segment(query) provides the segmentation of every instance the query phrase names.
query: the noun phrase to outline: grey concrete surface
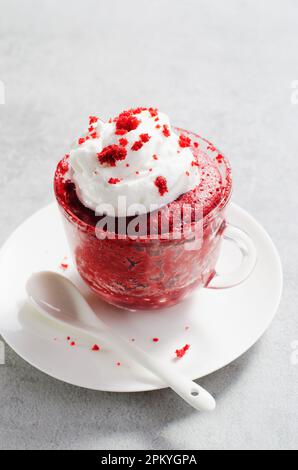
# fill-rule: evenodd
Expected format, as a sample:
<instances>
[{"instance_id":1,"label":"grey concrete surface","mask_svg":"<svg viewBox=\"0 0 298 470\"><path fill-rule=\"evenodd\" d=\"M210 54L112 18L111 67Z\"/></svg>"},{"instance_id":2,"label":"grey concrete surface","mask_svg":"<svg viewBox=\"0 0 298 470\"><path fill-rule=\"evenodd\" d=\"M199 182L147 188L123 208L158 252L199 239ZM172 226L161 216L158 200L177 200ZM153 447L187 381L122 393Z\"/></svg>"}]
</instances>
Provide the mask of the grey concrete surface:
<instances>
[{"instance_id":1,"label":"grey concrete surface","mask_svg":"<svg viewBox=\"0 0 298 470\"><path fill-rule=\"evenodd\" d=\"M297 240L298 106L291 102L291 82L298 79L298 3L294 0L186 0L125 0L71 0L0 0L0 80L5 84L6 104L0 106L0 244L28 216L53 199L51 181L55 165L72 140L84 126L88 115L95 113L108 117L127 107L138 105L154 105L168 113L176 124L197 131L214 141L230 159L233 165L235 186L234 200L248 210L262 223L275 241L283 262L285 281L283 298L276 319L261 341L245 355L224 369L201 381L217 397L218 407L214 414L196 414L167 390L136 394L111 394L85 390L61 383L35 370L6 346L6 365L0 365L0 449L298 449L298 365L294 365L293 342L298 340Z\"/></svg>"}]
</instances>

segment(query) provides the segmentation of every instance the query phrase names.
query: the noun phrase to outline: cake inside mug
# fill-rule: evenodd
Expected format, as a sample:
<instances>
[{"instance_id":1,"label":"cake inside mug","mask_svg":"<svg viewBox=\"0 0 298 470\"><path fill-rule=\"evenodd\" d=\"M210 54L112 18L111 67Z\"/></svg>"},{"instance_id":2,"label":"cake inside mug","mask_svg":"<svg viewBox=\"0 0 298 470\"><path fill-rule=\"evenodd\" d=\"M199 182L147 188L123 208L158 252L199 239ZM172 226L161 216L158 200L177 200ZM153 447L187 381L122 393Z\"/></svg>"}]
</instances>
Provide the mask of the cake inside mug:
<instances>
[{"instance_id":1,"label":"cake inside mug","mask_svg":"<svg viewBox=\"0 0 298 470\"><path fill-rule=\"evenodd\" d=\"M124 111L106 122L95 116L90 116L87 131L78 138L70 151L58 165L55 177L55 189L57 200L65 221L66 231L78 270L85 282L105 300L118 306L132 309L147 308L151 309L175 304L196 286L206 285L213 275L219 251L220 236L225 223L224 210L231 194L231 174L229 164L210 142L194 134L171 126L169 118L155 108L141 108Z\"/></svg>"}]
</instances>

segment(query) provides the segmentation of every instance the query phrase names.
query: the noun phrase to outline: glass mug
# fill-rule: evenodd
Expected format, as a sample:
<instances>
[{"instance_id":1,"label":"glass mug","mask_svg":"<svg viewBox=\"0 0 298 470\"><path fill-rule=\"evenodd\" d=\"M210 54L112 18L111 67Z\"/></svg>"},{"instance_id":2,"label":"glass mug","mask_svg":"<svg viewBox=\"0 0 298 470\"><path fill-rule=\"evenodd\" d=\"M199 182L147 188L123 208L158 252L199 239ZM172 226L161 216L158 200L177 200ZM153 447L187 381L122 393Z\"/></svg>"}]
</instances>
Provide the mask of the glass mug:
<instances>
[{"instance_id":1,"label":"glass mug","mask_svg":"<svg viewBox=\"0 0 298 470\"><path fill-rule=\"evenodd\" d=\"M231 170L228 162L208 141L190 132L180 129L175 130L189 135L192 141L198 141L200 151L212 157L221 175L223 186L222 196L216 205L204 216L194 222L187 236L181 234L179 238L152 237L148 235L145 239L141 237L132 238L128 236L100 237L97 231L94 212L92 217L90 210L82 207L75 195L73 185L64 178L68 168L67 160L62 160L57 167L54 184L57 201L63 217L66 234L78 272L87 285L100 297L106 301L121 308L133 310L144 309L156 309L175 305L195 289L202 287L220 289L236 286L246 280L253 270L256 260L256 251L253 243L249 236L239 228L231 225L226 220L226 212L230 199L232 187ZM232 272L224 274L217 274L216 267L223 239L228 239L236 244L242 255L241 264ZM90 219L85 217L85 213L90 215Z\"/></svg>"}]
</instances>

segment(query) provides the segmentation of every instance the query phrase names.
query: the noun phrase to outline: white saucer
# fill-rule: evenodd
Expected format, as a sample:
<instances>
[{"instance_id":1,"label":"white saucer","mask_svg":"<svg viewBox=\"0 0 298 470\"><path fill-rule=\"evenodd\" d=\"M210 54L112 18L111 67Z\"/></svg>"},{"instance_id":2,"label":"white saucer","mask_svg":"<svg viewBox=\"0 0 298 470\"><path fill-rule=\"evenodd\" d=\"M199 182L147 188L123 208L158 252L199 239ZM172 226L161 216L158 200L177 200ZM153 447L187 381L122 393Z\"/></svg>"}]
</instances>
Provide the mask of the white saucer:
<instances>
[{"instance_id":1,"label":"white saucer","mask_svg":"<svg viewBox=\"0 0 298 470\"><path fill-rule=\"evenodd\" d=\"M250 278L240 286L224 290L199 290L178 306L160 311L134 313L114 308L98 300L81 281L69 259L70 266L65 272L82 290L94 308L98 309L100 315L125 337L133 340L152 355L174 362L177 368L193 379L197 379L221 368L237 358L254 344L269 326L279 305L282 288L282 271L279 256L271 240L265 231L247 212L232 204L228 211L227 217L229 222L244 229L252 238L257 248L258 258L256 267ZM152 390L163 387L162 383L141 367L133 364L118 356L102 340L100 352L90 351L94 341L91 337L74 335L75 346L71 346L67 338L74 333L40 317L26 302L25 283L32 272L40 270L55 270L61 273L60 264L69 251L56 205L52 204L33 215L15 231L0 252L0 283L1 287L0 310L0 331L7 343L24 359L37 368L53 377L72 384L96 390L124 392ZM239 254L231 244L224 242L221 258L219 262L220 268L232 267L239 262ZM183 359L175 359L175 349L183 347L186 343L192 346ZM159 338L159 342L153 342L152 338Z\"/></svg>"}]
</instances>

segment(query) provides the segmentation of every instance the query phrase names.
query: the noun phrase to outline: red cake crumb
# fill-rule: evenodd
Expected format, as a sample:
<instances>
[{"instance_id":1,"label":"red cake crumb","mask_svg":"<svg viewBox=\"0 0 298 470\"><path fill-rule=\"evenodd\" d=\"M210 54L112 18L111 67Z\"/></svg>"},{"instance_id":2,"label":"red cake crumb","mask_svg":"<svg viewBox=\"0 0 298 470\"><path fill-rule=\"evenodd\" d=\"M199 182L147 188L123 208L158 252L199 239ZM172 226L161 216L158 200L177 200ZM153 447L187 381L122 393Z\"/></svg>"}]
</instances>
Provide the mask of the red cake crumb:
<instances>
[{"instance_id":1,"label":"red cake crumb","mask_svg":"<svg viewBox=\"0 0 298 470\"><path fill-rule=\"evenodd\" d=\"M124 147L128 144L128 140L126 138L122 138L120 139L119 140L119 144Z\"/></svg>"},{"instance_id":2,"label":"red cake crumb","mask_svg":"<svg viewBox=\"0 0 298 470\"><path fill-rule=\"evenodd\" d=\"M180 147L184 148L189 147L190 147L191 143L191 142L190 138L182 134L179 137L179 143Z\"/></svg>"},{"instance_id":3,"label":"red cake crumb","mask_svg":"<svg viewBox=\"0 0 298 470\"><path fill-rule=\"evenodd\" d=\"M139 114L143 111L147 109L143 107L138 107L133 109L130 111L134 114Z\"/></svg>"},{"instance_id":4,"label":"red cake crumb","mask_svg":"<svg viewBox=\"0 0 298 470\"><path fill-rule=\"evenodd\" d=\"M84 138L79 138L78 140L78 144L81 145L84 143L85 143L86 139Z\"/></svg>"},{"instance_id":5,"label":"red cake crumb","mask_svg":"<svg viewBox=\"0 0 298 470\"><path fill-rule=\"evenodd\" d=\"M75 341L73 341L69 344L72 346L75 346L76 342L75 344Z\"/></svg>"},{"instance_id":6,"label":"red cake crumb","mask_svg":"<svg viewBox=\"0 0 298 470\"><path fill-rule=\"evenodd\" d=\"M190 175L189 171L184 172L186 173L186 176L190 176Z\"/></svg>"},{"instance_id":7,"label":"red cake crumb","mask_svg":"<svg viewBox=\"0 0 298 470\"><path fill-rule=\"evenodd\" d=\"M167 179L162 176L158 176L155 181L154 183L155 185L158 189L161 196L163 196L167 191L168 193L167 183Z\"/></svg>"},{"instance_id":8,"label":"red cake crumb","mask_svg":"<svg viewBox=\"0 0 298 470\"><path fill-rule=\"evenodd\" d=\"M97 133L96 132L92 132L90 135L92 139L93 139L97 138Z\"/></svg>"},{"instance_id":9,"label":"red cake crumb","mask_svg":"<svg viewBox=\"0 0 298 470\"><path fill-rule=\"evenodd\" d=\"M115 145L110 145L104 148L101 152L97 154L100 164L106 164L112 167L116 166L116 161L124 160L126 158L127 152L125 148L119 146L114 144Z\"/></svg>"},{"instance_id":10,"label":"red cake crumb","mask_svg":"<svg viewBox=\"0 0 298 470\"><path fill-rule=\"evenodd\" d=\"M171 136L170 135L170 132L168 127L165 123L163 126L163 131L162 131L164 136L167 137Z\"/></svg>"},{"instance_id":11,"label":"red cake crumb","mask_svg":"<svg viewBox=\"0 0 298 470\"><path fill-rule=\"evenodd\" d=\"M194 147L198 148L199 145L198 142L194 142Z\"/></svg>"},{"instance_id":12,"label":"red cake crumb","mask_svg":"<svg viewBox=\"0 0 298 470\"><path fill-rule=\"evenodd\" d=\"M68 269L69 265L66 263L62 262L61 264L60 262L60 268L65 271L66 270Z\"/></svg>"},{"instance_id":13,"label":"red cake crumb","mask_svg":"<svg viewBox=\"0 0 298 470\"><path fill-rule=\"evenodd\" d=\"M131 109L127 111L123 111L117 118L115 118L116 125L116 129L119 130L124 130L128 132L137 128L140 123L140 119L139 121L134 115Z\"/></svg>"},{"instance_id":14,"label":"red cake crumb","mask_svg":"<svg viewBox=\"0 0 298 470\"><path fill-rule=\"evenodd\" d=\"M69 169L69 154L65 154L64 158L61 162L61 170L60 170L62 175L65 175Z\"/></svg>"},{"instance_id":15,"label":"red cake crumb","mask_svg":"<svg viewBox=\"0 0 298 470\"><path fill-rule=\"evenodd\" d=\"M122 363L118 362L116 364L118 367L122 365L120 364Z\"/></svg>"},{"instance_id":16,"label":"red cake crumb","mask_svg":"<svg viewBox=\"0 0 298 470\"><path fill-rule=\"evenodd\" d=\"M113 178L111 177L108 181L109 184L116 184L120 182L121 180L118 178Z\"/></svg>"},{"instance_id":17,"label":"red cake crumb","mask_svg":"<svg viewBox=\"0 0 298 470\"><path fill-rule=\"evenodd\" d=\"M119 129L115 131L115 134L118 135L123 135L127 134L128 131L124 129Z\"/></svg>"},{"instance_id":18,"label":"red cake crumb","mask_svg":"<svg viewBox=\"0 0 298 470\"><path fill-rule=\"evenodd\" d=\"M100 349L100 347L96 344L95 343L92 347L92 351L99 351Z\"/></svg>"},{"instance_id":19,"label":"red cake crumb","mask_svg":"<svg viewBox=\"0 0 298 470\"><path fill-rule=\"evenodd\" d=\"M149 141L151 137L151 136L148 135L148 133L143 133L145 134L140 134L140 138L143 143L145 143Z\"/></svg>"},{"instance_id":20,"label":"red cake crumb","mask_svg":"<svg viewBox=\"0 0 298 470\"><path fill-rule=\"evenodd\" d=\"M209 144L207 147L208 150L215 151L216 149L213 144Z\"/></svg>"},{"instance_id":21,"label":"red cake crumb","mask_svg":"<svg viewBox=\"0 0 298 470\"><path fill-rule=\"evenodd\" d=\"M67 340L70 341L71 337L69 336L67 336Z\"/></svg>"},{"instance_id":22,"label":"red cake crumb","mask_svg":"<svg viewBox=\"0 0 298 470\"><path fill-rule=\"evenodd\" d=\"M156 154L155 154L151 157L155 160L158 160L158 158Z\"/></svg>"},{"instance_id":23,"label":"red cake crumb","mask_svg":"<svg viewBox=\"0 0 298 470\"><path fill-rule=\"evenodd\" d=\"M156 117L158 114L158 110L159 109L155 108L150 107L148 110L151 116L152 117Z\"/></svg>"},{"instance_id":24,"label":"red cake crumb","mask_svg":"<svg viewBox=\"0 0 298 470\"><path fill-rule=\"evenodd\" d=\"M161 127L158 123L155 127L157 128L155 129L159 129Z\"/></svg>"},{"instance_id":25,"label":"red cake crumb","mask_svg":"<svg viewBox=\"0 0 298 470\"><path fill-rule=\"evenodd\" d=\"M190 348L190 345L186 344L183 348L179 349L178 349L175 351L177 359L178 358L182 358L185 354Z\"/></svg>"},{"instance_id":26,"label":"red cake crumb","mask_svg":"<svg viewBox=\"0 0 298 470\"><path fill-rule=\"evenodd\" d=\"M131 150L136 151L140 150L141 149L143 145L142 141L137 141L132 145Z\"/></svg>"},{"instance_id":27,"label":"red cake crumb","mask_svg":"<svg viewBox=\"0 0 298 470\"><path fill-rule=\"evenodd\" d=\"M195 166L199 167L199 163L198 162L194 160L195 161L192 161L191 165L194 166Z\"/></svg>"},{"instance_id":28,"label":"red cake crumb","mask_svg":"<svg viewBox=\"0 0 298 470\"><path fill-rule=\"evenodd\" d=\"M97 122L98 121L98 117L94 116L90 116L89 119L89 125L91 125Z\"/></svg>"},{"instance_id":29,"label":"red cake crumb","mask_svg":"<svg viewBox=\"0 0 298 470\"><path fill-rule=\"evenodd\" d=\"M160 339L156 337L151 340L154 342L158 342L159 340Z\"/></svg>"}]
</instances>

